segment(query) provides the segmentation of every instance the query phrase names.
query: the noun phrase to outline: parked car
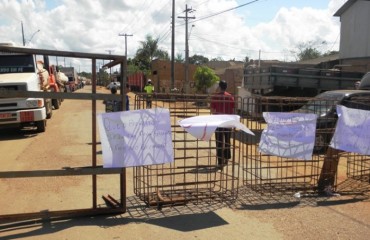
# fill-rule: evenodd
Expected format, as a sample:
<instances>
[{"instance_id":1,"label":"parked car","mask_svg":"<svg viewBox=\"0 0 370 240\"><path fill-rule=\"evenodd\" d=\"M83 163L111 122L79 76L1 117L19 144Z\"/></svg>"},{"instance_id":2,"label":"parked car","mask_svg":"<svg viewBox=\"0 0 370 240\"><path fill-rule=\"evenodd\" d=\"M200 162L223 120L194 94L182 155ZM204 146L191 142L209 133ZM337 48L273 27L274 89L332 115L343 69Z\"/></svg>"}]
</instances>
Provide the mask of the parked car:
<instances>
[{"instance_id":1,"label":"parked car","mask_svg":"<svg viewBox=\"0 0 370 240\"><path fill-rule=\"evenodd\" d=\"M112 82L108 84L106 88L109 89L110 89L114 86L117 86L115 87L120 88L120 82Z\"/></svg>"},{"instance_id":2,"label":"parked car","mask_svg":"<svg viewBox=\"0 0 370 240\"><path fill-rule=\"evenodd\" d=\"M328 91L321 93L294 112L309 113L314 113L318 116L317 120L316 135L314 151L316 153L320 153L325 152L327 148L333 135L336 124L338 118L336 110L336 105L342 105L346 107L365 110L370 110L370 90L334 90L332 91Z\"/></svg>"}]
</instances>

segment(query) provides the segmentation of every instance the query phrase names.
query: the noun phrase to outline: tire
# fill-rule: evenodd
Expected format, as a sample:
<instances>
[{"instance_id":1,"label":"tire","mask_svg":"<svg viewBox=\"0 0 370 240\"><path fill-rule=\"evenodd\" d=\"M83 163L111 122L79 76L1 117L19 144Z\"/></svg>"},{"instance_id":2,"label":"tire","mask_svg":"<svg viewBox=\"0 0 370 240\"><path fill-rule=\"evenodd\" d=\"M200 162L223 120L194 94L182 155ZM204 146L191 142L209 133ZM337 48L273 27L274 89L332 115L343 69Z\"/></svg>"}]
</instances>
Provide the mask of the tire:
<instances>
[{"instance_id":1,"label":"tire","mask_svg":"<svg viewBox=\"0 0 370 240\"><path fill-rule=\"evenodd\" d=\"M46 118L49 119L52 117L52 112L53 114L52 109L53 106L52 105L52 100L51 101L50 99L46 101L45 99L46 106L45 104L46 110Z\"/></svg>"},{"instance_id":2,"label":"tire","mask_svg":"<svg viewBox=\"0 0 370 240\"><path fill-rule=\"evenodd\" d=\"M60 103L59 99L52 99L52 105L54 108L55 109L59 109L60 107Z\"/></svg>"},{"instance_id":3,"label":"tire","mask_svg":"<svg viewBox=\"0 0 370 240\"><path fill-rule=\"evenodd\" d=\"M41 120L43 121L38 121L36 122L37 132L40 133L45 132L46 128L46 120Z\"/></svg>"}]
</instances>

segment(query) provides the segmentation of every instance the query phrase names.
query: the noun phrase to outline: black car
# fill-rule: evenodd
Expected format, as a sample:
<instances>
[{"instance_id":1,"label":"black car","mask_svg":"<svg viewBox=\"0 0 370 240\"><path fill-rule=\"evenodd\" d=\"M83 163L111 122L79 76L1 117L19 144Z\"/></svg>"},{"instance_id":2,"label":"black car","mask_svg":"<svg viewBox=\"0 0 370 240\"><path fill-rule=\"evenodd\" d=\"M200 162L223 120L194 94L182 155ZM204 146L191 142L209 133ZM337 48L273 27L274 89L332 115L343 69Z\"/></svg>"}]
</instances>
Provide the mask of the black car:
<instances>
[{"instance_id":1,"label":"black car","mask_svg":"<svg viewBox=\"0 0 370 240\"><path fill-rule=\"evenodd\" d=\"M342 105L346 107L351 108L366 110L370 110L370 90L336 90L332 91L327 91L320 94L308 102L295 112L308 113L314 113L318 116L317 120L316 135L314 151L316 153L320 153L325 152L328 146L333 135L336 124L338 118L336 110L336 105Z\"/></svg>"}]
</instances>

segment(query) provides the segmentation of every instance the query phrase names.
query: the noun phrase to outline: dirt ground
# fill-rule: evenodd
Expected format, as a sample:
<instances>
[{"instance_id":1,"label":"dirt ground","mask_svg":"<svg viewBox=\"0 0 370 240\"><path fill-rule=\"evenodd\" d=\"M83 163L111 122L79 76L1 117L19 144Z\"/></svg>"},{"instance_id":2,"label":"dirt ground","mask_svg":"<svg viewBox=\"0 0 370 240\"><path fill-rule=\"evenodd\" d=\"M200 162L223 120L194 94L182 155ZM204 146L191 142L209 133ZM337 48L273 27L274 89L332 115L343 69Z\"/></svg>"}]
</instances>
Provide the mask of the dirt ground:
<instances>
[{"instance_id":1,"label":"dirt ground","mask_svg":"<svg viewBox=\"0 0 370 240\"><path fill-rule=\"evenodd\" d=\"M370 239L370 222L369 183L363 185L361 193L327 197L320 197L315 195L303 196L299 198L256 193L245 187L240 188L237 201L229 203L219 203L215 202L168 207L162 209L148 208L133 193L133 169L127 169L127 212L120 215L73 218L48 221L33 220L0 222L0 239L92 239L211 239L215 240L222 239L286 239L290 240L303 239ZM53 116L48 123L46 132L41 134L29 131L0 130L1 172L10 171L58 169L66 167L82 167L91 165L91 144L92 140L91 127L91 103L87 101L65 100L60 109L55 111ZM80 176L78 177L58 177L7 179L0 179L0 211L2 215L9 214L88 208L92 207L92 183L91 176ZM98 176L98 196L109 194L117 198L119 194L118 183L120 178L115 175ZM98 111L103 111L103 105L98 102ZM91 87L87 87L78 91L89 92ZM346 182L352 186L358 186L358 182ZM104 201L100 197L97 204L104 205ZM132 103L135 97L130 93ZM102 164L100 156L97 164Z\"/></svg>"}]
</instances>

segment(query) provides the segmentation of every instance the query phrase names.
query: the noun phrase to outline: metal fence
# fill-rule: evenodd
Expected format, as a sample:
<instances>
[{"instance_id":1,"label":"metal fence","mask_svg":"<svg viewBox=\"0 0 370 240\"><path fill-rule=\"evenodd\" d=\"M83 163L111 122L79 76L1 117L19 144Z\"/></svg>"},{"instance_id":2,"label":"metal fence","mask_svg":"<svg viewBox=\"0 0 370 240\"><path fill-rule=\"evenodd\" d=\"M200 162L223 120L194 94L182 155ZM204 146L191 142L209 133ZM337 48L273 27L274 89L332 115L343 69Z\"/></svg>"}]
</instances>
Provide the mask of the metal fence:
<instances>
[{"instance_id":1,"label":"metal fence","mask_svg":"<svg viewBox=\"0 0 370 240\"><path fill-rule=\"evenodd\" d=\"M216 141L214 137L209 141L198 140L179 126L178 121L190 117L210 114L209 104L211 99L206 95L164 94L154 94L151 98L153 108L168 108L170 112L174 154L175 161L169 164L136 167L134 170L134 193L149 206L156 206L159 208L166 205L186 204L188 202L209 201L232 201L237 198L239 186L239 173L241 158L239 143L233 136L230 148L232 153L232 157L222 169L218 169L216 154ZM143 94L137 94L135 98L135 109L145 109L147 105L147 95ZM231 135L235 136L236 132L233 128Z\"/></svg>"},{"instance_id":2,"label":"metal fence","mask_svg":"<svg viewBox=\"0 0 370 240\"><path fill-rule=\"evenodd\" d=\"M250 188L265 194L290 194L298 192L307 193L318 193L329 190L331 191L344 190L341 186L349 179L355 179L369 182L369 156L365 156L336 150L329 147L330 141L333 135L336 126L337 116L335 110L335 102L331 99L299 98L277 97L247 97L242 100L239 111L243 123L256 133L256 137L252 137L243 133L240 137L241 145L243 156L242 166L243 184ZM315 113L319 115L317 121L314 145L312 159L308 160L301 160L290 158L268 155L260 152L258 148L262 132L267 126L262 115L263 112L296 112ZM365 109L369 109L370 105L370 96L353 98L350 100L342 102L342 104L352 108ZM339 175L338 170L339 164L346 165L347 171L346 176ZM353 184L351 191L358 185Z\"/></svg>"},{"instance_id":3,"label":"metal fence","mask_svg":"<svg viewBox=\"0 0 370 240\"><path fill-rule=\"evenodd\" d=\"M235 112L240 115L242 123L255 133L255 137L235 129L232 130L232 158L222 172L217 169L216 150L216 141L213 137L208 143L194 138L178 125L177 121L191 116L209 115L210 96L204 95L162 94L156 94L151 97L152 107L162 107L170 109L171 115L175 161L170 164L147 166L135 168L134 180L135 184L134 189L136 194L150 206L159 206L171 204L184 204L190 201L224 201L235 200L238 196L239 187L244 186L264 194L275 194L290 195L297 192L310 194L320 192L328 187L334 191L348 179L369 179L369 157L335 150L329 148L330 140L334 132L337 118L335 114L325 116L325 121L318 119L315 142L312 159L302 160L265 154L259 151L259 144L262 132L267 126L263 116L263 112L304 112L302 106L313 104L314 112L320 109L330 109L333 105L333 99L327 99L299 98L277 97L255 97L237 98ZM147 95L138 93L135 100L135 109L144 109L147 105ZM347 177L338 176L338 162L346 163ZM349 105L357 109L359 103L353 100Z\"/></svg>"}]
</instances>

